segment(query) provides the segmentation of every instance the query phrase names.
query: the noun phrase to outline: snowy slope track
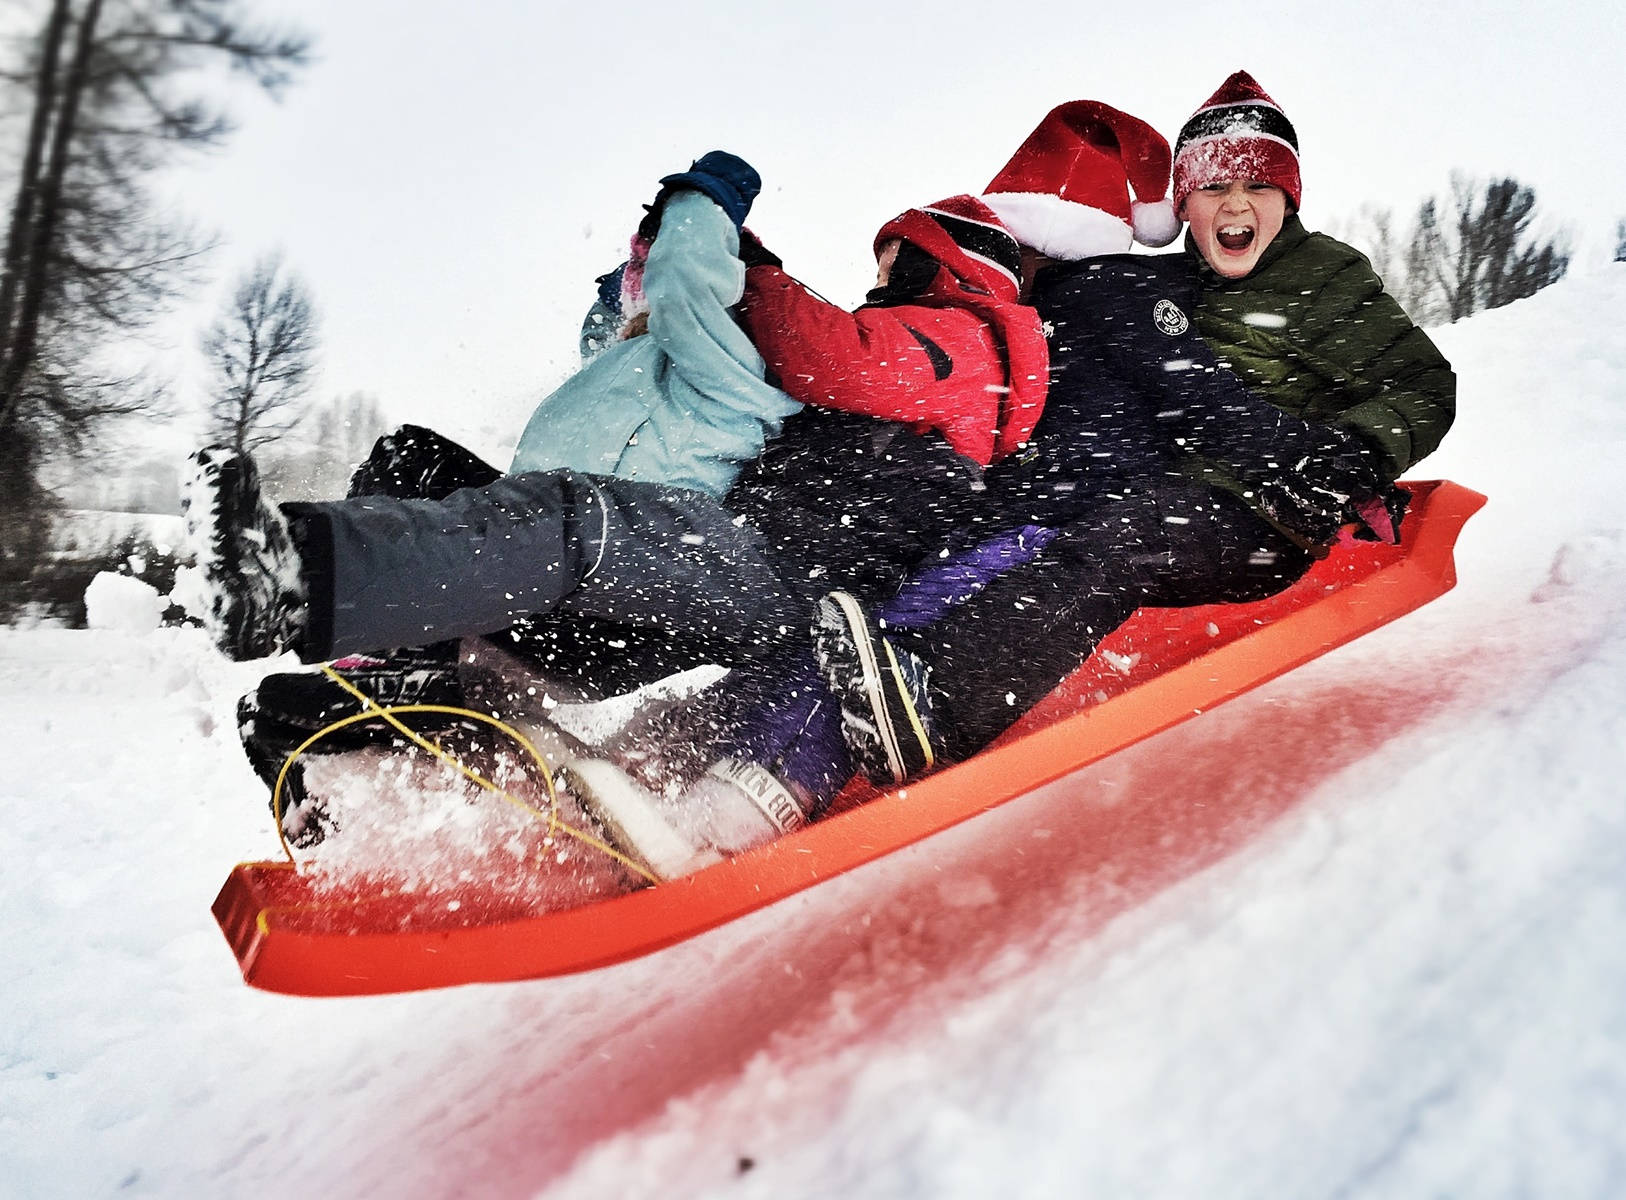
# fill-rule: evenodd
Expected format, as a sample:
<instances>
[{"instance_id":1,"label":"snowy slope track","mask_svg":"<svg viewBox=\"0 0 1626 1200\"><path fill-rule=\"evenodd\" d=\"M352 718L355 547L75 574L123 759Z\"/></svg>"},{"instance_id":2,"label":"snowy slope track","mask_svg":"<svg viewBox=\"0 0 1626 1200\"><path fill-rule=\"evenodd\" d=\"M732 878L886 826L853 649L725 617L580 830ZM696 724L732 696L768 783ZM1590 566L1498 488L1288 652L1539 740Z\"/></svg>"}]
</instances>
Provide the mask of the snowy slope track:
<instances>
[{"instance_id":1,"label":"snowy slope track","mask_svg":"<svg viewBox=\"0 0 1626 1200\"><path fill-rule=\"evenodd\" d=\"M662 953L584 976L397 996L305 1001L246 989L208 914L224 863L271 852L262 798L231 734L231 704L267 665L221 664L192 630L0 631L0 713L9 737L0 765L0 996L0 1191L27 1197L266 1194L599 1197L640 1191L672 1198L1103 1196L1370 1198L1419 1195L1612 1197L1626 1172L1626 792L1626 514L1616 477L1626 454L1626 332L1602 315L1626 310L1626 265L1615 265L1438 333L1462 380L1462 415L1442 451L1423 466L1491 497L1458 542L1458 589L1406 618L1132 750L851 874ZM1164 827L1177 869L1151 869L1135 813L1146 804L1192 816ZM1123 815L1108 839L1079 843L1103 805Z\"/></svg>"}]
</instances>

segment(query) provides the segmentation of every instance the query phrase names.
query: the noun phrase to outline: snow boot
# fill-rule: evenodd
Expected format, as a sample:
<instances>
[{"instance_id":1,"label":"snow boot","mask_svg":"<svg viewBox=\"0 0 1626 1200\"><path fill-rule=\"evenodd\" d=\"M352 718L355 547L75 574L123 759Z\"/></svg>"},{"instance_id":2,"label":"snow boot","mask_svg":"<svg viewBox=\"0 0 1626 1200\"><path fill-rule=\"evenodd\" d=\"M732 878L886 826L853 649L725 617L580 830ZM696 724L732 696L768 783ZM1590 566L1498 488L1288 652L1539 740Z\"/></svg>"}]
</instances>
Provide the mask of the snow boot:
<instances>
[{"instance_id":1,"label":"snow boot","mask_svg":"<svg viewBox=\"0 0 1626 1200\"><path fill-rule=\"evenodd\" d=\"M319 731L364 709L355 696L323 673L310 671L270 674L237 703L238 731L246 757L268 789L273 789L289 755ZM428 705L467 707L458 672L458 642L399 649L386 656L355 656L330 664L336 673L379 706ZM309 796L304 775L304 759L374 747L404 747L405 741L397 730L381 719L348 725L315 742L292 764L284 781L281 814L284 833L294 845L305 848L319 843L332 829L319 798ZM447 713L405 713L396 718L416 733L435 736L478 732L481 726Z\"/></svg>"},{"instance_id":2,"label":"snow boot","mask_svg":"<svg viewBox=\"0 0 1626 1200\"><path fill-rule=\"evenodd\" d=\"M203 610L198 614L215 644L229 659L243 661L275 654L299 646L306 623L306 589L301 576L301 559L285 517L261 499L257 468L248 454L214 445L192 455L193 471L183 490L182 504L188 537L205 590Z\"/></svg>"},{"instance_id":3,"label":"snow boot","mask_svg":"<svg viewBox=\"0 0 1626 1200\"><path fill-rule=\"evenodd\" d=\"M283 835L291 846L301 849L311 849L323 842L330 834L339 831L322 798L309 794L304 777L304 764L297 760L288 770L280 797L280 813L274 805L274 814L279 820Z\"/></svg>"},{"instance_id":4,"label":"snow boot","mask_svg":"<svg viewBox=\"0 0 1626 1200\"><path fill-rule=\"evenodd\" d=\"M935 734L928 688L931 668L924 661L882 634L850 593L835 590L819 600L812 632L816 657L826 682L842 706L842 733L857 765L874 783L884 786L898 783L936 765Z\"/></svg>"}]
</instances>

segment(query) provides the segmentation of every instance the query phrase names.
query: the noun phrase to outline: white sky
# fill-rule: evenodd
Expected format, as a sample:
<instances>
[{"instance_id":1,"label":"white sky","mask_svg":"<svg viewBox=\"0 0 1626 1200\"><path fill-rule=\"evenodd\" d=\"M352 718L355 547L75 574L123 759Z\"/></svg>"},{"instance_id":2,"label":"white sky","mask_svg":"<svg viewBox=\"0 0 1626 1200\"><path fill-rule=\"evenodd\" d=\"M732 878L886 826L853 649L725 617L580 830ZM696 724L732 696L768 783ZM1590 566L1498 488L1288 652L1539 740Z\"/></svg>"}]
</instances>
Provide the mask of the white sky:
<instances>
[{"instance_id":1,"label":"white sky","mask_svg":"<svg viewBox=\"0 0 1626 1200\"><path fill-rule=\"evenodd\" d=\"M596 276L614 265L656 180L710 148L727 148L754 162L766 183L749 223L797 274L836 301L855 303L868 283L872 231L902 207L983 186L1047 109L1065 100L1092 97L1136 113L1170 135L1234 68L1250 69L1296 123L1303 148L1306 223L1324 228L1372 201L1408 213L1424 195L1444 190L1450 169L1511 174L1536 187L1544 210L1573 229L1581 263L1606 258L1626 205L1626 121L1613 77L1626 57L1626 33L1613 5L1424 4L1381 0L1345 5L1156 5L826 3L787 15L740 0L681 7L624 0L598 12L518 1L262 0L258 11L298 23L318 37L320 61L278 106L245 94L236 107L242 128L227 150L189 170L179 194L187 210L228 239L215 263L222 279L243 260L277 245L311 285L323 314L323 394L371 391L395 418L432 422L489 450L516 432L533 403L575 365L576 329ZM178 324L175 368L194 360L193 332L212 311L216 294Z\"/></svg>"}]
</instances>

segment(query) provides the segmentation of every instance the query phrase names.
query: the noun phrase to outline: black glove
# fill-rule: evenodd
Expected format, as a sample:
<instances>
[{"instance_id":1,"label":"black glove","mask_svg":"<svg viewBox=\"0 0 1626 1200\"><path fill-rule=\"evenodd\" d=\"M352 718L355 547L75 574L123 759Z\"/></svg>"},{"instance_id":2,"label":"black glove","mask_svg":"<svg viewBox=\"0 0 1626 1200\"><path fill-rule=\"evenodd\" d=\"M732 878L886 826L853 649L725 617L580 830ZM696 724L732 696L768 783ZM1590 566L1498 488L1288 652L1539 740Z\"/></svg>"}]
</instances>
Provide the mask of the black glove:
<instances>
[{"instance_id":1,"label":"black glove","mask_svg":"<svg viewBox=\"0 0 1626 1200\"><path fill-rule=\"evenodd\" d=\"M383 496L406 499L443 499L453 491L467 487L484 487L501 477L501 472L461 445L429 428L407 423L377 440L368 458L353 473L347 493L348 497Z\"/></svg>"},{"instance_id":2,"label":"black glove","mask_svg":"<svg viewBox=\"0 0 1626 1200\"><path fill-rule=\"evenodd\" d=\"M1260 507L1270 519L1315 544L1329 543L1336 537L1345 520L1348 498L1312 485L1302 478L1284 473L1254 486L1253 493Z\"/></svg>"},{"instance_id":3,"label":"black glove","mask_svg":"<svg viewBox=\"0 0 1626 1200\"><path fill-rule=\"evenodd\" d=\"M1277 523L1316 543L1331 542L1342 525L1358 519L1356 504L1384 494L1384 483L1378 474L1371 454L1356 436L1338 428L1306 424L1323 444L1290 463L1274 460L1274 465L1245 465L1237 474L1253 489L1262 509Z\"/></svg>"},{"instance_id":4,"label":"black glove","mask_svg":"<svg viewBox=\"0 0 1626 1200\"><path fill-rule=\"evenodd\" d=\"M748 269L755 266L766 265L778 268L783 265L779 256L768 250L750 230L742 228L740 232L739 258Z\"/></svg>"}]
</instances>

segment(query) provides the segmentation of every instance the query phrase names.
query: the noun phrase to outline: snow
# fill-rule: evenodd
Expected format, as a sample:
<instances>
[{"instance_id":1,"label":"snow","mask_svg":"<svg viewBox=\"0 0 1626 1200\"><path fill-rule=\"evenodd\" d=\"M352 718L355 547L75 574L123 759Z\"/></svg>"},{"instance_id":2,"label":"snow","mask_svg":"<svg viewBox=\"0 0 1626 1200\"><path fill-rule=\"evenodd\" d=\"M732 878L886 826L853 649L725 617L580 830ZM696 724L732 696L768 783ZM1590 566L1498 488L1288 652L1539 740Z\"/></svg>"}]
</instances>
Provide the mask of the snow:
<instances>
[{"instance_id":1,"label":"snow","mask_svg":"<svg viewBox=\"0 0 1626 1200\"><path fill-rule=\"evenodd\" d=\"M149 584L132 576L104 571L97 574L85 591L86 618L89 628L119 630L133 634L153 631L159 627L169 601Z\"/></svg>"},{"instance_id":2,"label":"snow","mask_svg":"<svg viewBox=\"0 0 1626 1200\"><path fill-rule=\"evenodd\" d=\"M1626 267L1616 264L1437 334L1462 379L1460 423L1418 477L1449 477L1491 496L1461 537L1458 589L1419 612L1122 755L751 917L647 958L576 977L399 996L309 1001L245 988L208 907L232 862L278 851L260 790L234 744L234 699L273 664L227 664L195 632L153 627L154 598L127 582L96 581L92 630L0 629L0 717L9 735L1 764L0 1153L8 1196L535 1195L1038 1197L1069 1195L1177 1197L1618 1196L1626 1180L1626 805L1617 771L1626 735L1626 526L1615 480L1626 443L1626 335L1608 315L1626 308ZM1144 804L1162 795L1235 812L1223 838L1175 847L1179 872L1087 855L1074 834L1094 806Z\"/></svg>"}]
</instances>

